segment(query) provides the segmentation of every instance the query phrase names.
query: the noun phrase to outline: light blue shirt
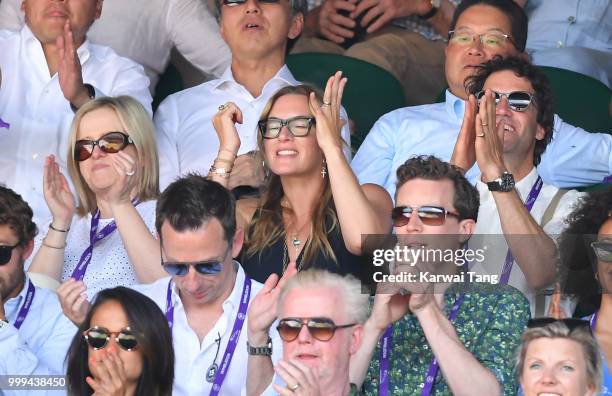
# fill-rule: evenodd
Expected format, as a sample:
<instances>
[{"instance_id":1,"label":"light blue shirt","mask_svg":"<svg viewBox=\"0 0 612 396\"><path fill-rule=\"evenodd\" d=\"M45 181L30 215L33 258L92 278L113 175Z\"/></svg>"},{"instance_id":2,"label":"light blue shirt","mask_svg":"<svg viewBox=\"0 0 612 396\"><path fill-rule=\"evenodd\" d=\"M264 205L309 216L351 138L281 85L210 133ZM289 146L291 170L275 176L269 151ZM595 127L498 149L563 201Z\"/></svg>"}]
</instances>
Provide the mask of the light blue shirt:
<instances>
[{"instance_id":1,"label":"light blue shirt","mask_svg":"<svg viewBox=\"0 0 612 396\"><path fill-rule=\"evenodd\" d=\"M446 90L446 102L398 109L382 116L375 124L352 161L351 165L361 184L374 183L383 186L394 198L396 181L396 169L409 158L419 155L434 155L442 160L449 161L462 123L464 111L464 101ZM538 172L545 182L563 188L588 185L598 183L612 173L612 136L605 134L593 134L563 122L559 117L555 115L553 138L542 157ZM474 184L480 172L476 165L467 172L466 177Z\"/></svg>"},{"instance_id":2,"label":"light blue shirt","mask_svg":"<svg viewBox=\"0 0 612 396\"><path fill-rule=\"evenodd\" d=\"M19 330L12 325L4 326L0 331L0 375L65 375L64 361L68 349L77 329L63 314L57 295L52 290L36 287L33 301L28 313ZM5 314L8 321L13 324L25 299L30 281L26 275L26 280L23 288L19 295L8 300L4 305ZM27 394L27 391L16 391L15 394L20 395ZM0 394L11 394L7 390L3 390Z\"/></svg>"},{"instance_id":3,"label":"light blue shirt","mask_svg":"<svg viewBox=\"0 0 612 396\"><path fill-rule=\"evenodd\" d=\"M601 81L609 87L612 87L612 2L608 0L565 0L561 1L541 0L529 0L526 6L526 11L529 17L529 26L527 46L527 50L531 55L535 64L562 68L588 75Z\"/></svg>"}]
</instances>

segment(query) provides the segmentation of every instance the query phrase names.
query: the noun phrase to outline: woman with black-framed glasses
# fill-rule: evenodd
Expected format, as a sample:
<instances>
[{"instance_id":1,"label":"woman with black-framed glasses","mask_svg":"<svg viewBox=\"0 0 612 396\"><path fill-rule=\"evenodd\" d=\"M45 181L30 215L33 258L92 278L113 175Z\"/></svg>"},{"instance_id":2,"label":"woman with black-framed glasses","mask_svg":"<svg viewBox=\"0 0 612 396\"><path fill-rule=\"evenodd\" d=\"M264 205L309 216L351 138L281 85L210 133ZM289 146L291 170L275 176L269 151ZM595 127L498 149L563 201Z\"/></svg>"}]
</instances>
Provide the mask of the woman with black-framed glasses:
<instances>
[{"instance_id":1,"label":"woman with black-framed glasses","mask_svg":"<svg viewBox=\"0 0 612 396\"><path fill-rule=\"evenodd\" d=\"M131 97L100 97L84 105L76 114L70 130L67 160L68 170L79 200L76 206L67 180L52 155L46 160L44 178L44 194L52 216L47 233L37 239L38 251L28 271L41 273L63 282L58 291L66 315L78 324L84 315L88 305L85 293L90 300L97 291L104 288L150 282L166 275L159 263L159 243L155 238L155 209L158 192L158 166L153 124L147 111Z\"/></svg>"},{"instance_id":2,"label":"woman with black-framed glasses","mask_svg":"<svg viewBox=\"0 0 612 396\"><path fill-rule=\"evenodd\" d=\"M583 318L588 320L592 331L599 345L602 356L602 370L603 379L601 395L612 395L612 375L610 368L612 364L612 185L609 184L600 190L590 192L581 202L567 219L569 225L560 238L559 247L561 261L559 275L561 287L560 293L577 296L579 300L576 314L582 315L586 312L593 312Z\"/></svg>"},{"instance_id":3,"label":"woman with black-framed glasses","mask_svg":"<svg viewBox=\"0 0 612 396\"><path fill-rule=\"evenodd\" d=\"M346 80L339 71L328 80L323 98L309 85L283 87L268 102L258 124L258 141L265 165L269 172L261 197L257 199L245 199L237 202L237 223L247 232L241 262L248 275L257 281L265 282L270 274L282 274L290 262L295 262L299 270L314 266L343 274L359 274L362 236L368 234L388 234L391 228L390 220L391 200L387 193L379 186L368 184L361 186L352 171L343 153L344 143L340 136L340 130L345 121L340 119L340 105ZM241 141L234 125L242 119L241 110L232 102L221 106L213 122L220 140L219 154L210 170L209 177L226 187Z\"/></svg>"},{"instance_id":4,"label":"woman with black-framed glasses","mask_svg":"<svg viewBox=\"0 0 612 396\"><path fill-rule=\"evenodd\" d=\"M68 393L72 395L141 395L162 396L171 395L174 376L174 355L170 330L163 314L159 308L152 300L136 291L123 287L117 287L100 291L74 338L67 355L67 381Z\"/></svg>"}]
</instances>

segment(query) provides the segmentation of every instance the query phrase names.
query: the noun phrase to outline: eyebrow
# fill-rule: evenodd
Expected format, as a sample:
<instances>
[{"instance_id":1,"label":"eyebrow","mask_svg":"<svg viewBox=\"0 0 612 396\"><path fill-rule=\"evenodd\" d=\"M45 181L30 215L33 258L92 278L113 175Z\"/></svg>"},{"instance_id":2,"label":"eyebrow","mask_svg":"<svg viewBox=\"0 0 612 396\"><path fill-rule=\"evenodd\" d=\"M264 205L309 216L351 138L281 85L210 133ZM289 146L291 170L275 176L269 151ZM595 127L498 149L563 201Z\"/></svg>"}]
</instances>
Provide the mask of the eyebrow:
<instances>
[{"instance_id":1,"label":"eyebrow","mask_svg":"<svg viewBox=\"0 0 612 396\"><path fill-rule=\"evenodd\" d=\"M492 29L488 29L484 32L498 32L504 34L508 34L503 30L499 28L490 28ZM457 31L461 31L465 30L476 33L475 32L474 30L468 27L458 27L454 30Z\"/></svg>"}]
</instances>

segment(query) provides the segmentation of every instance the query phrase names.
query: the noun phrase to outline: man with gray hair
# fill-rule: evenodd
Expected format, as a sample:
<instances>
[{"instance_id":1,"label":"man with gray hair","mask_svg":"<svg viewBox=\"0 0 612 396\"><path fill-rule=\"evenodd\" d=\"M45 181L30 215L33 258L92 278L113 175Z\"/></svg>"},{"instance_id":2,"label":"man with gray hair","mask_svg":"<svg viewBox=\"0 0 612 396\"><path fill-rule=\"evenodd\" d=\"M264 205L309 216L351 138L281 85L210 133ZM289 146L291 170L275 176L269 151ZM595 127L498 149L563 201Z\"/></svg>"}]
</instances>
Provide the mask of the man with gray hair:
<instances>
[{"instance_id":1,"label":"man with gray hair","mask_svg":"<svg viewBox=\"0 0 612 396\"><path fill-rule=\"evenodd\" d=\"M352 276L342 276L326 271L312 269L301 272L287 280L286 275L275 288L273 275L257 298L261 301L267 299L269 304L253 304L248 316L248 336L249 344L269 337L269 331L274 321L278 319L276 328L283 342L283 358L274 366L275 378L262 394L347 396L359 394L358 387L349 381L349 365L351 356L357 352L361 343L364 323L368 314L368 295L361 292L361 283ZM262 389L272 378L272 363L269 357L250 354L248 362L249 379L257 377L258 381L247 381L247 391L249 395L260 395Z\"/></svg>"}]
</instances>

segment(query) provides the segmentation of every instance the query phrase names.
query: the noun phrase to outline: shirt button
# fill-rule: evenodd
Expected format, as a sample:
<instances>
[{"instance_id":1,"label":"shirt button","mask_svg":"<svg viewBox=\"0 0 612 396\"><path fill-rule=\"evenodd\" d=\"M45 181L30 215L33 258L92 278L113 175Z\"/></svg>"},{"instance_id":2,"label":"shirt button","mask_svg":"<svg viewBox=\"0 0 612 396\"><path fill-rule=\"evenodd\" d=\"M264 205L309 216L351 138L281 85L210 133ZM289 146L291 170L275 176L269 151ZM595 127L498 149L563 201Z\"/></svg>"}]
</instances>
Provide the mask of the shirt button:
<instances>
[{"instance_id":1,"label":"shirt button","mask_svg":"<svg viewBox=\"0 0 612 396\"><path fill-rule=\"evenodd\" d=\"M424 383L420 383L419 386L420 388L424 388Z\"/></svg>"},{"instance_id":2,"label":"shirt button","mask_svg":"<svg viewBox=\"0 0 612 396\"><path fill-rule=\"evenodd\" d=\"M576 18L573 16L571 16L567 18L567 21L571 24L575 22Z\"/></svg>"},{"instance_id":3,"label":"shirt button","mask_svg":"<svg viewBox=\"0 0 612 396\"><path fill-rule=\"evenodd\" d=\"M428 350L428 345L427 344L422 347L426 350Z\"/></svg>"},{"instance_id":4,"label":"shirt button","mask_svg":"<svg viewBox=\"0 0 612 396\"><path fill-rule=\"evenodd\" d=\"M565 44L561 41L557 41L556 45L558 49L559 48L562 48L564 45Z\"/></svg>"}]
</instances>

